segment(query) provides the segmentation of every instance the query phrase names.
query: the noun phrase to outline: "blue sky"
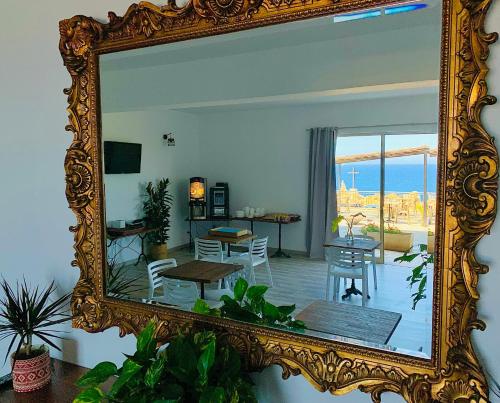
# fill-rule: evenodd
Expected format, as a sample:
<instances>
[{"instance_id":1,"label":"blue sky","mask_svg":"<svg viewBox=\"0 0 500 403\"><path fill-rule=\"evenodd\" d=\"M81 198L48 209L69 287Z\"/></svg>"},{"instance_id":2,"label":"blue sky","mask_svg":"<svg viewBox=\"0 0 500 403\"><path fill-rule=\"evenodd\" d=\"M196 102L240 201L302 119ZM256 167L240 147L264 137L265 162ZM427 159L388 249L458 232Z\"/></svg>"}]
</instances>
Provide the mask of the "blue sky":
<instances>
[{"instance_id":1,"label":"blue sky","mask_svg":"<svg viewBox=\"0 0 500 403\"><path fill-rule=\"evenodd\" d=\"M375 136L358 136L340 137L337 139L336 152L336 156L341 156L374 152L380 152L381 142L380 136ZM395 150L405 148L422 146L426 145L432 148L436 148L438 143L437 134L413 134L411 135L386 135L386 151ZM423 155L416 155L405 157L391 158L386 161L386 164L415 164L423 162ZM431 157L428 162L431 164L436 164L436 159ZM365 164L373 163L374 164L379 164L379 161L366 161Z\"/></svg>"}]
</instances>

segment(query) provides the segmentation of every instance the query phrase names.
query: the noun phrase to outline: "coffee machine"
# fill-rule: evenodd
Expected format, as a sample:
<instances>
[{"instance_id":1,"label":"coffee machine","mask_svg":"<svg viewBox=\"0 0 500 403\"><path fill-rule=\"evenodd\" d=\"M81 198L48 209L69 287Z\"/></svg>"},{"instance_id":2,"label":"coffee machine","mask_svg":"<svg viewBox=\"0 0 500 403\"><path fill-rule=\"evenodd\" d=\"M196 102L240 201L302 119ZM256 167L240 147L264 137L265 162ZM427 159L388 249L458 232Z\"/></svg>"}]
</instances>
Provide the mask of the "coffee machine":
<instances>
[{"instance_id":1,"label":"coffee machine","mask_svg":"<svg viewBox=\"0 0 500 403\"><path fill-rule=\"evenodd\" d=\"M207 183L206 178L196 177L190 178L189 197L189 204L190 220L203 220L207 218L207 210L206 189Z\"/></svg>"},{"instance_id":2,"label":"coffee machine","mask_svg":"<svg viewBox=\"0 0 500 403\"><path fill-rule=\"evenodd\" d=\"M218 182L215 186L210 188L210 216L220 218L229 218L229 191L227 183Z\"/></svg>"}]
</instances>

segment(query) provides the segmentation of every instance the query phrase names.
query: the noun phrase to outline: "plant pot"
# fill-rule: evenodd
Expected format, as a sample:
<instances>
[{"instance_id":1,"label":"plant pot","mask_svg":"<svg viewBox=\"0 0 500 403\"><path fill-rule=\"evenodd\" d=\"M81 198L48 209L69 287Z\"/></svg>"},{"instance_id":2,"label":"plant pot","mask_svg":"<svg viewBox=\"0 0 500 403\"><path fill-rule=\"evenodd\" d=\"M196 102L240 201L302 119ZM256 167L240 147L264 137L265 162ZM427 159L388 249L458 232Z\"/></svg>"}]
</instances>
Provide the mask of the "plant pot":
<instances>
[{"instance_id":1,"label":"plant pot","mask_svg":"<svg viewBox=\"0 0 500 403\"><path fill-rule=\"evenodd\" d=\"M412 248L413 244L413 234L411 233L402 232L397 234L389 233L384 233L384 250L404 252ZM379 232L369 232L366 234L376 240L380 240L380 236Z\"/></svg>"},{"instance_id":2,"label":"plant pot","mask_svg":"<svg viewBox=\"0 0 500 403\"><path fill-rule=\"evenodd\" d=\"M429 253L434 253L435 241L435 235L428 235L427 238L427 249Z\"/></svg>"},{"instance_id":3,"label":"plant pot","mask_svg":"<svg viewBox=\"0 0 500 403\"><path fill-rule=\"evenodd\" d=\"M149 254L151 259L155 261L158 260L167 259L168 257L168 250L166 242L165 244L150 244L149 247Z\"/></svg>"},{"instance_id":4,"label":"plant pot","mask_svg":"<svg viewBox=\"0 0 500 403\"><path fill-rule=\"evenodd\" d=\"M17 359L13 367L12 371L13 387L16 392L30 392L42 388L50 382L51 376L50 356L48 348L46 346L42 346L45 352L35 357L27 359ZM11 366L14 362L14 354L11 355Z\"/></svg>"}]
</instances>

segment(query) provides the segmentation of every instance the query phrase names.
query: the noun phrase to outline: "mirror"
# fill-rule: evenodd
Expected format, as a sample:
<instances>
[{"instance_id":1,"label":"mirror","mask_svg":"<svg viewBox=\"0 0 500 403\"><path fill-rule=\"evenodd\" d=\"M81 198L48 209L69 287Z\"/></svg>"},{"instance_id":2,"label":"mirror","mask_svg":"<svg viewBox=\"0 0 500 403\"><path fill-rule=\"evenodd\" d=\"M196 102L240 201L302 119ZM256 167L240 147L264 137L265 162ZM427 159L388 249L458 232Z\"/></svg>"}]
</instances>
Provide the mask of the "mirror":
<instances>
[{"instance_id":1,"label":"mirror","mask_svg":"<svg viewBox=\"0 0 500 403\"><path fill-rule=\"evenodd\" d=\"M302 21L200 39L99 55L102 149L107 239L107 293L111 297L165 305L178 309L206 311L321 338L342 341L425 358L431 357L434 232L437 205L438 105L441 35L441 2L430 0ZM243 295L249 309L241 309L242 278L252 287Z\"/></svg>"}]
</instances>

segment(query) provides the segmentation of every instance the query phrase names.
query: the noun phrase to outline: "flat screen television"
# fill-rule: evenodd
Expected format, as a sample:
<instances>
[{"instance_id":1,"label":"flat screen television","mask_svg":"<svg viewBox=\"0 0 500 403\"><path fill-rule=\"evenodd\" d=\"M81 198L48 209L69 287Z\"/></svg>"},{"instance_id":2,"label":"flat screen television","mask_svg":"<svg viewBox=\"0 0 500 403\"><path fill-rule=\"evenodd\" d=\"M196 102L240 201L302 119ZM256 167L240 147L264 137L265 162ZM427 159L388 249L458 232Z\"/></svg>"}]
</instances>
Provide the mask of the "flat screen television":
<instances>
[{"instance_id":1,"label":"flat screen television","mask_svg":"<svg viewBox=\"0 0 500 403\"><path fill-rule=\"evenodd\" d=\"M141 153L142 145L137 143L132 143L109 141L104 141L104 154L105 174L123 174L140 173L141 159Z\"/></svg>"}]
</instances>

